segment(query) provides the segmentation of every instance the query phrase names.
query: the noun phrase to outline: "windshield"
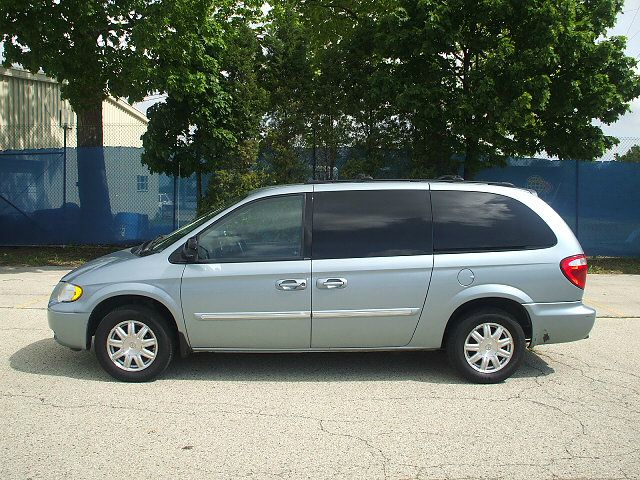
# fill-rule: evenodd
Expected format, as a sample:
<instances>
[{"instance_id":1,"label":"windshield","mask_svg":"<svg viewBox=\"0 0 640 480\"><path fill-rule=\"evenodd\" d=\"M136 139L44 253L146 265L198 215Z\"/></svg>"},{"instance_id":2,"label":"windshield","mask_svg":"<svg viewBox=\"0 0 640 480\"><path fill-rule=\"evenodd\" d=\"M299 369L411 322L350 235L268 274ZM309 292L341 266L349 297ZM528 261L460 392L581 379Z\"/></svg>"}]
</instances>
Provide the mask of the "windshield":
<instances>
[{"instance_id":1,"label":"windshield","mask_svg":"<svg viewBox=\"0 0 640 480\"><path fill-rule=\"evenodd\" d=\"M138 253L147 254L160 252L178 240L204 224L224 210L238 202L245 197L238 197L228 202L220 208L214 211L205 214L197 218L192 222L166 235L158 238L152 241L141 249Z\"/></svg>"}]
</instances>

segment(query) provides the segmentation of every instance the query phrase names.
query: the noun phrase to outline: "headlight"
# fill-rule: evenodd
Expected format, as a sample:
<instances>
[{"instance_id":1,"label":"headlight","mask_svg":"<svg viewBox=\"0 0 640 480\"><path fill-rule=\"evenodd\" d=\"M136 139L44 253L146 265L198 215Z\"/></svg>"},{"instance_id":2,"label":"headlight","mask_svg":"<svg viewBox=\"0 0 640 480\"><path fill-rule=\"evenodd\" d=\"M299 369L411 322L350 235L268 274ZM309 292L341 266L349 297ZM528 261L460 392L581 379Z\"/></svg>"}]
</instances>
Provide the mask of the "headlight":
<instances>
[{"instance_id":1,"label":"headlight","mask_svg":"<svg viewBox=\"0 0 640 480\"><path fill-rule=\"evenodd\" d=\"M65 302L73 302L79 299L82 295L83 291L81 287L70 283L62 283L57 293L56 299L58 303Z\"/></svg>"}]
</instances>

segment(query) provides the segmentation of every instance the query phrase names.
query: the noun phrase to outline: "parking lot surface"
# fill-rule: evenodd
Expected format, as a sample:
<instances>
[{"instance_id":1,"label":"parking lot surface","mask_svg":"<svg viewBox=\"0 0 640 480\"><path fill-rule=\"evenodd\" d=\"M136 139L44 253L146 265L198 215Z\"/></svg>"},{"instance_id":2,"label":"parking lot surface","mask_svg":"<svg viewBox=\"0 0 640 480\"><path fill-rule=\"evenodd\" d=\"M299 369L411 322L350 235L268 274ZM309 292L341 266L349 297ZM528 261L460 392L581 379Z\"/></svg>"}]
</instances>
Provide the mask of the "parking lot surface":
<instances>
[{"instance_id":1,"label":"parking lot surface","mask_svg":"<svg viewBox=\"0 0 640 480\"><path fill-rule=\"evenodd\" d=\"M338 478L387 479L538 478L587 479L640 478L640 276L591 275L585 301L597 308L599 317L590 338L576 343L535 347L516 376L499 385L470 385L454 376L442 352L343 354L223 354L200 354L174 363L160 380L145 384L119 384L101 370L92 352L73 352L55 343L46 321L46 304L50 291L65 271L60 269L1 268L0 277L0 479L73 478Z\"/></svg>"}]
</instances>

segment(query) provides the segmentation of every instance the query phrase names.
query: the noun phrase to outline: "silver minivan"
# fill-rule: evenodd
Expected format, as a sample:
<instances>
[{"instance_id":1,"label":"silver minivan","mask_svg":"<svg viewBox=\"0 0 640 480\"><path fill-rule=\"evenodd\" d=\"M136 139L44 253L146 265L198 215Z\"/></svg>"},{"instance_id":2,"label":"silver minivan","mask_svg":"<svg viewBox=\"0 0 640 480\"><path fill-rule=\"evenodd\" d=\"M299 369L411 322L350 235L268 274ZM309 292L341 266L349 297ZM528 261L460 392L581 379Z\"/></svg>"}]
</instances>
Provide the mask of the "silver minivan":
<instances>
[{"instance_id":1,"label":"silver minivan","mask_svg":"<svg viewBox=\"0 0 640 480\"><path fill-rule=\"evenodd\" d=\"M53 292L48 307L48 322L58 342L73 349L94 349L101 366L115 378L127 381L147 381L162 373L176 354L184 356L192 352L306 352L446 349L452 366L466 379L484 384L502 381L517 369L528 346L586 339L595 321L595 311L582 303L587 271L586 257L571 230L552 208L530 191L498 184L446 181L365 181L348 183L333 182L273 187L255 191L231 206L206 215L164 237L96 259L64 276Z\"/></svg>"}]
</instances>

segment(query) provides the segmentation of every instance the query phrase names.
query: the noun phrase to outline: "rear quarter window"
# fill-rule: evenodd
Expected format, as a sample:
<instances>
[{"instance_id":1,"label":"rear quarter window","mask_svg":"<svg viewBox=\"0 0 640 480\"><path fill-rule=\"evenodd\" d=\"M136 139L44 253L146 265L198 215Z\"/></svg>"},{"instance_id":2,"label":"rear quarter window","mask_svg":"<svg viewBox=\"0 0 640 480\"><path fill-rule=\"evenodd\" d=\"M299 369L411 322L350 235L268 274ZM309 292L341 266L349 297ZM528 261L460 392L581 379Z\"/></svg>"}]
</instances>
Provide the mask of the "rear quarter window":
<instances>
[{"instance_id":1,"label":"rear quarter window","mask_svg":"<svg viewBox=\"0 0 640 480\"><path fill-rule=\"evenodd\" d=\"M557 238L551 229L539 215L527 206L515 199L497 194L482 192L456 191L432 191L434 246L434 253L451 253L520 250L548 248L556 244Z\"/></svg>"}]
</instances>

